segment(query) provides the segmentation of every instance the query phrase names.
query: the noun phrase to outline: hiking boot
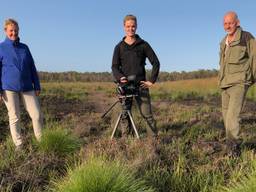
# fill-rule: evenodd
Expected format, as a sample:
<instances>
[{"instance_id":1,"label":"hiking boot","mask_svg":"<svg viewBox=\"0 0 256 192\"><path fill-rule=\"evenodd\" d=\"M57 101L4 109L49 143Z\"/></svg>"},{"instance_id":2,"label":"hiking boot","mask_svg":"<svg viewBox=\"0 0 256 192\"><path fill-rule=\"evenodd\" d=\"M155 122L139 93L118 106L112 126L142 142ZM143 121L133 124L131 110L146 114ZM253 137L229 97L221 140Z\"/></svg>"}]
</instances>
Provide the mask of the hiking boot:
<instances>
[{"instance_id":1,"label":"hiking boot","mask_svg":"<svg viewBox=\"0 0 256 192\"><path fill-rule=\"evenodd\" d=\"M242 140L240 139L227 139L225 143L226 144L226 148L227 152L231 154L233 156L240 156L241 152L241 148Z\"/></svg>"}]
</instances>

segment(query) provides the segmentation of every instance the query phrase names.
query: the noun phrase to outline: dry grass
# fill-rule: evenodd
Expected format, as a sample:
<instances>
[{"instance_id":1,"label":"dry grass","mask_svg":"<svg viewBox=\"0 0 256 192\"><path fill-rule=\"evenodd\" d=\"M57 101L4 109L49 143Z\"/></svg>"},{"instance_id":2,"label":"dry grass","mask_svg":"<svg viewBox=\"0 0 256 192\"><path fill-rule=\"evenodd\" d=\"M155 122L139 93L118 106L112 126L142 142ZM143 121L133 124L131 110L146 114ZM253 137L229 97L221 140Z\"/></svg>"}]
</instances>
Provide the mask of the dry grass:
<instances>
[{"instance_id":1,"label":"dry grass","mask_svg":"<svg viewBox=\"0 0 256 192\"><path fill-rule=\"evenodd\" d=\"M81 139L81 150L76 151L73 157L65 158L53 154L49 157L43 154L31 141L33 134L28 117L22 111L22 116L24 124L23 132L26 136L26 148L22 156L16 156L10 148L9 130L7 128L6 110L0 109L0 125L5 125L1 129L1 139L0 154L11 154L2 156L9 159L0 158L0 184L3 180L2 190L10 189L15 185L26 187L26 191L47 191L51 181L57 178L67 176L66 167L67 163L72 167L87 160L90 155L105 156L109 160L122 162L135 172L136 177L144 179L149 187L153 187L160 192L185 192L190 191L197 192L201 191L208 192L216 190L221 186L236 182L253 171L254 149L245 145L238 151L230 151L223 141L224 135L224 129L221 115L219 91L216 78L189 80L171 82L157 83L152 87L151 92L153 103L153 109L160 133L159 138L152 140L141 134L147 124L142 120L135 108L133 114L136 125L142 137L139 141L132 137L109 140L111 130L110 115L104 120L100 118L105 109L111 105L115 99L115 83L42 83L43 90L41 97L42 109L45 114L47 124L57 124L60 129L66 129ZM256 140L256 117L255 103L250 100L245 111L246 121L243 121L241 132L245 142L249 139ZM252 99L255 88L251 88L249 95ZM26 174L25 180L21 180Z\"/></svg>"},{"instance_id":2,"label":"dry grass","mask_svg":"<svg viewBox=\"0 0 256 192\"><path fill-rule=\"evenodd\" d=\"M185 92L189 91L193 91L203 93L208 93L214 90L218 89L217 82L217 78L208 78L206 79L200 79L184 80L178 81L162 82L158 83L154 86L153 90L158 91L164 90L175 91L185 91Z\"/></svg>"}]
</instances>

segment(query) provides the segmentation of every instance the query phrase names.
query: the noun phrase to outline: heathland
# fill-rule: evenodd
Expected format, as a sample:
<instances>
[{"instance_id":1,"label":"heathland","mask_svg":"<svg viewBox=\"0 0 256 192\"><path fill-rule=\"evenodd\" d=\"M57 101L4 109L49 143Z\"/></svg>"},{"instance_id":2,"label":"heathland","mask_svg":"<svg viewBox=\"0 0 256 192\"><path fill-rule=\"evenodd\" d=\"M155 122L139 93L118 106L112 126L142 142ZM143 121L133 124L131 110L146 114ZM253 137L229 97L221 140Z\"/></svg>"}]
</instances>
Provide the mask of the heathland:
<instances>
[{"instance_id":1,"label":"heathland","mask_svg":"<svg viewBox=\"0 0 256 192\"><path fill-rule=\"evenodd\" d=\"M225 144L225 134L221 112L220 92L217 86L217 78L213 78L159 82L152 87L151 94L153 110L159 131L159 136L155 138L148 138L145 131L146 124L141 117L135 104L132 111L135 123L139 131L140 139L137 139L131 135L125 138L116 136L112 141L110 137L116 115L120 110L117 106L102 120L101 115L117 100L116 93L116 84L109 82L46 82L42 83L42 92L40 96L40 101L44 117L44 134L41 142L37 143L34 139L32 125L24 108L22 108L22 132L25 142L25 148L17 153L10 137L7 112L3 103L0 104L0 191L21 191L25 192L58 191L64 192L79 191L89 192L114 191L123 191L189 192L244 191L242 192L256 191L256 162L255 158L256 124L256 98L255 87L251 87L247 95L247 99L242 113L241 128L241 136L244 141L239 147L231 148Z\"/></svg>"}]
</instances>

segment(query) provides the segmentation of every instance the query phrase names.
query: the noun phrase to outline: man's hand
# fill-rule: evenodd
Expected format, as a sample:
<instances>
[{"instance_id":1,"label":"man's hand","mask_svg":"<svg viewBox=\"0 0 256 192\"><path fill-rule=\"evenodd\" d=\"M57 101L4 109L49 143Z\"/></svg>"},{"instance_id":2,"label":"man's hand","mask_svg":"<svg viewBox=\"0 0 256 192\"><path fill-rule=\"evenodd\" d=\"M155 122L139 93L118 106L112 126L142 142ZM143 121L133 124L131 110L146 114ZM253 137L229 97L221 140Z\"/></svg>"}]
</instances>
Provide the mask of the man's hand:
<instances>
[{"instance_id":1,"label":"man's hand","mask_svg":"<svg viewBox=\"0 0 256 192\"><path fill-rule=\"evenodd\" d=\"M120 83L127 83L128 81L126 77L121 77L120 79Z\"/></svg>"},{"instance_id":2,"label":"man's hand","mask_svg":"<svg viewBox=\"0 0 256 192\"><path fill-rule=\"evenodd\" d=\"M144 88L148 88L152 86L154 84L152 82L148 81L140 81L140 87Z\"/></svg>"},{"instance_id":3,"label":"man's hand","mask_svg":"<svg viewBox=\"0 0 256 192\"><path fill-rule=\"evenodd\" d=\"M35 90L35 95L38 96L40 95L40 90Z\"/></svg>"}]
</instances>

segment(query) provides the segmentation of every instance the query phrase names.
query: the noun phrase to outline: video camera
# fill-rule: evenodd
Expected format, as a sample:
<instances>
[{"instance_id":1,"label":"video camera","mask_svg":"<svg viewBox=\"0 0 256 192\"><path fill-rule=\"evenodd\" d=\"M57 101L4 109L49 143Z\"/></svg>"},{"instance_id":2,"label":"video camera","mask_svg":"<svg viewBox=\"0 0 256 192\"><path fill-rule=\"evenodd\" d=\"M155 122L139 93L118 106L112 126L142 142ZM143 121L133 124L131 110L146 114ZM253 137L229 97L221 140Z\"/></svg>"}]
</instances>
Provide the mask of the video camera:
<instances>
[{"instance_id":1,"label":"video camera","mask_svg":"<svg viewBox=\"0 0 256 192\"><path fill-rule=\"evenodd\" d=\"M131 109L134 96L135 97L139 95L140 82L139 84L137 80L136 82L136 77L137 76L133 75L128 77L124 79L128 81L124 83L123 83L120 81L115 81L115 82L117 85L116 91L117 91L118 100L113 104L111 106L101 117L104 118L109 111L118 103L120 103L122 107L122 110L119 115L112 133L111 138L112 139L113 138L117 128L119 125L121 121L125 120L128 124L129 128L131 126L133 129L135 133L137 138L139 138L139 135L137 130L133 119L131 113Z\"/></svg>"},{"instance_id":2,"label":"video camera","mask_svg":"<svg viewBox=\"0 0 256 192\"><path fill-rule=\"evenodd\" d=\"M128 76L127 79L128 81L125 83L118 82L117 85L117 91L118 95L123 96L137 96L139 91L139 88L140 86L138 82L136 82L136 76L134 75L130 75L132 76Z\"/></svg>"}]
</instances>

